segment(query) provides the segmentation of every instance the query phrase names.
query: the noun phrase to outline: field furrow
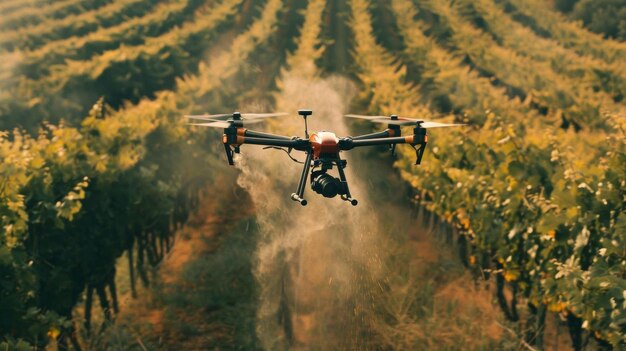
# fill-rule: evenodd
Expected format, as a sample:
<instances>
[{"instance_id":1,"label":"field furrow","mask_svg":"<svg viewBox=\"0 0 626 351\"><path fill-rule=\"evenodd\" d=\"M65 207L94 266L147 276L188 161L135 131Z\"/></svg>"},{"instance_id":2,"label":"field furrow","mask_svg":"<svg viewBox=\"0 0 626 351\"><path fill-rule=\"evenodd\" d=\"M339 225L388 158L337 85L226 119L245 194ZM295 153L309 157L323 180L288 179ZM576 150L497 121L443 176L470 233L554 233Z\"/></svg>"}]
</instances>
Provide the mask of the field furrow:
<instances>
[{"instance_id":1,"label":"field furrow","mask_svg":"<svg viewBox=\"0 0 626 351\"><path fill-rule=\"evenodd\" d=\"M203 4L203 0L171 0L158 5L143 17L125 21L116 26L99 30L82 37L74 37L50 43L33 51L10 53L4 55L16 57L17 64L13 71L29 78L34 79L49 74L53 67L65 64L66 60L87 60L104 52L114 50L123 45L136 46L143 44L148 38L160 36L191 19L197 8ZM120 12L119 16L125 16Z\"/></svg>"},{"instance_id":2,"label":"field furrow","mask_svg":"<svg viewBox=\"0 0 626 351\"><path fill-rule=\"evenodd\" d=\"M411 150L399 149L402 157L397 164L406 180L419 191L421 200L428 208L457 226L470 246L466 258L468 266L476 265L484 270L498 270L496 298L509 320L519 320L518 304L531 303L532 320L539 318L539 326L543 325L546 311L566 312L577 323L587 319L594 331L614 344L621 342L616 333L618 313L609 317L606 309L600 317L576 301L586 288L560 283L547 277L554 277L561 264L573 259L606 265L598 248L624 245L623 238L618 239L621 225L614 222L624 203L619 200L623 191L617 190L626 177L621 169L616 175L614 168L601 165L616 165L624 161L624 152L613 153L615 144L607 148L606 139L618 144L617 149L624 150L624 126L615 125L611 134L605 135L598 131L592 134L579 135L546 125L539 119L525 118L515 106L519 102L511 101L511 112L507 111L504 98L500 102L498 111L491 110L490 94L478 93L484 98L471 100L463 96L474 96L475 87L462 89L457 77L470 78L469 82L485 87L486 83L467 71L460 76L458 60L443 60L445 54L433 55L434 43L417 30L413 19L417 12L408 1L394 0L392 4L401 32L405 37L407 55L422 67L423 90L434 89L446 95L452 102L459 101L462 108L458 113L463 115L467 107L474 114L484 108L484 119L469 118L476 124L456 133L434 132L425 160L419 168L412 165L415 156ZM563 243L588 235L587 241L596 249L569 248L563 252ZM603 203L616 210L592 225L596 204ZM588 186L605 194L584 200L571 195ZM597 273L594 279L613 282L620 273L615 265L616 271ZM539 328L533 343L543 346L543 329ZM608 296L603 294L592 297L596 303ZM505 297L504 289L513 293L512 301ZM600 326L611 322L612 330L605 330ZM519 295L525 298L524 302L517 301ZM606 294L614 297L617 290ZM372 94L385 94L376 90ZM377 106L369 108L375 113ZM589 279L583 284L593 284Z\"/></svg>"},{"instance_id":3,"label":"field furrow","mask_svg":"<svg viewBox=\"0 0 626 351\"><path fill-rule=\"evenodd\" d=\"M39 120L53 119L61 113L66 120L72 120L85 113L84 105L79 101L90 100L94 101L102 95L110 105L117 107L125 100L136 101L145 96L152 96L157 91L172 87L176 78L195 70L204 53L204 46L197 46L198 41L207 44L215 40L227 25L231 22L241 0L225 0L215 6L198 10L193 20L182 25L159 37L147 38L144 44L137 46L123 46L86 61L70 61L54 70L50 75L38 80L22 79L15 91L24 92L19 100L13 99L3 99L1 104L4 108L2 115L4 121L15 124L29 125L28 118L37 115Z\"/></svg>"},{"instance_id":4,"label":"field furrow","mask_svg":"<svg viewBox=\"0 0 626 351\"><path fill-rule=\"evenodd\" d=\"M602 129L607 125L606 115L607 111L613 119L626 118L626 106L616 103L606 94L594 91L590 85L556 74L547 63L528 60L513 51L498 45L490 36L462 20L456 12L456 6L446 1L424 1L419 4L421 9L429 11L443 19L441 26L436 29L431 24L433 30L443 30L449 37L450 43L458 54L466 55L475 68L479 69L482 73L511 88L510 93L517 95L528 103L532 103L549 112L561 114L565 126L573 124L577 129L583 128Z\"/></svg>"},{"instance_id":5,"label":"field furrow","mask_svg":"<svg viewBox=\"0 0 626 351\"><path fill-rule=\"evenodd\" d=\"M622 101L626 94L626 60L609 63L590 57L581 56L573 50L562 47L557 41L544 38L534 33L531 29L527 28L511 19L507 13L502 10L490 0L475 1L461 1L460 13L469 13L469 18L482 19L486 26L485 30L495 37L496 41L503 47L508 48L528 59L549 63L551 69L556 73L579 81L588 82L595 91L603 90L608 93L617 101Z\"/></svg>"},{"instance_id":6,"label":"field furrow","mask_svg":"<svg viewBox=\"0 0 626 351\"><path fill-rule=\"evenodd\" d=\"M283 73L283 75L288 73L290 77L296 76L307 80L311 80L319 76L320 73L316 63L322 56L324 49L321 43L322 21L323 12L327 5L327 0L310 0L305 13L305 19L296 42L297 49L292 53L287 56L286 64L287 68Z\"/></svg>"},{"instance_id":7,"label":"field furrow","mask_svg":"<svg viewBox=\"0 0 626 351\"><path fill-rule=\"evenodd\" d=\"M197 207L199 193L214 177L213 134L197 133L183 122L182 114L201 108L206 102L203 95L197 95L190 82L201 84L217 79L225 80L234 75L253 51L266 43L277 27L278 14L284 4L279 0L269 0L253 24L234 39L226 50L216 58L230 58L229 70L218 72L201 70L205 75L179 81L177 90L160 92L155 99L143 99L137 104L115 111L97 103L78 128L64 126L50 127L36 139L15 132L10 138L4 133L0 135L0 154L3 160L12 160L12 167L0 166L4 179L10 180L0 194L1 225L13 227L16 240L14 248L15 252L31 246L23 232L38 238L36 245L43 247L29 267L17 255L10 273L28 277L37 276L37 285L28 286L27 280L14 281L33 294L62 294L68 289L78 292L70 298L38 303L45 315L58 320L58 315L51 315L46 311L54 310L68 319L85 289L88 302L95 291L99 295L107 288L113 300L103 297L104 304L113 303L111 310L103 306L106 321L119 312L114 281L116 259L126 252L134 279L149 285L147 270L160 262L170 248L173 234ZM26 333L31 321L21 320L20 310L29 303L12 289L9 295L3 296L18 300L6 314L19 329L21 337L34 344L43 345L40 335ZM62 328L72 343L78 344L72 323ZM24 191L36 193L25 202L19 194ZM223 67L221 61L210 60L209 68ZM55 218L60 227L44 225ZM64 285L58 285L58 279L63 279ZM63 244L57 245L62 234ZM40 206L51 209L42 212Z\"/></svg>"},{"instance_id":8,"label":"field furrow","mask_svg":"<svg viewBox=\"0 0 626 351\"><path fill-rule=\"evenodd\" d=\"M0 17L0 31L6 31L38 24L45 21L50 18L54 18L59 19L103 6L111 2L113 0L62 0L45 4L42 9L37 6L31 7L25 7L13 12L8 15Z\"/></svg>"},{"instance_id":9,"label":"field furrow","mask_svg":"<svg viewBox=\"0 0 626 351\"><path fill-rule=\"evenodd\" d=\"M32 51L44 45L49 42L64 39L83 36L95 31L114 26L136 17L141 17L148 12L157 4L157 0L118 0L96 9L58 19L53 18L36 25L11 31L4 31L0 37L0 48L10 51L18 50L23 51Z\"/></svg>"},{"instance_id":10,"label":"field furrow","mask_svg":"<svg viewBox=\"0 0 626 351\"><path fill-rule=\"evenodd\" d=\"M39 3L44 4L49 2L49 0L5 0L0 3L0 14L5 15L9 15L14 12L25 7L30 6L39 5Z\"/></svg>"},{"instance_id":11,"label":"field furrow","mask_svg":"<svg viewBox=\"0 0 626 351\"><path fill-rule=\"evenodd\" d=\"M385 282L390 291L377 298L374 303L380 304L385 312L384 317L371 332L378 332L376 349L410 349L416 345L423 345L425 349L447 349L452 350L475 349L503 349L498 340L485 335L483 326L493 321L486 320L485 316L472 317L452 314L450 321L443 324L443 331L430 320L434 318L440 321L447 317L417 312L407 307L416 297L407 292L416 293L402 284L402 278L396 277ZM405 70L399 69L395 59L376 42L373 33L367 0L351 0L352 14L351 28L355 31L355 57L359 68L358 77L363 82L361 94L364 102L370 101L366 108L368 114L395 114L423 119L430 119L438 113L428 111L422 103L423 99L416 93L415 88L408 83ZM419 167L412 165L416 154L409 146L396 148L402 156L396 164L404 178L414 187L420 188L412 178L430 178L429 171L437 168L432 164L438 162L430 157ZM442 335L451 329L457 330L453 339L442 336L432 339L431 335ZM436 140L452 133L444 131L432 132L431 138ZM428 328L429 334L416 333L412 331ZM428 202L422 200L421 204L434 210ZM470 339L461 339L464 334L473 335ZM420 302L420 311L429 309ZM421 281L415 283L425 285L429 284ZM471 322L465 322L464 318L470 318ZM464 303L471 303L469 297ZM389 73L397 71L393 76ZM410 157L412 162L406 163ZM430 168L425 171L424 166Z\"/></svg>"},{"instance_id":12,"label":"field furrow","mask_svg":"<svg viewBox=\"0 0 626 351\"><path fill-rule=\"evenodd\" d=\"M601 35L593 33L582 27L581 24L568 20L564 15L559 13L555 10L547 8L545 2L538 0L498 0L506 11L510 13L523 15L526 18L531 18L537 26L534 30L542 30L538 33L549 33L550 37L559 42L565 47L573 50L584 56L585 55L597 58L603 60L608 63L618 63L623 62L626 55L626 43L613 40L609 40L603 39Z\"/></svg>"},{"instance_id":13,"label":"field furrow","mask_svg":"<svg viewBox=\"0 0 626 351\"><path fill-rule=\"evenodd\" d=\"M421 86L424 93L437 109L444 111L451 111L466 116L471 123L482 123L485 116L485 111L489 110L499 115L512 114L520 118L538 118L537 112L517 98L509 98L504 88L494 86L489 78L484 77L464 64L464 58L448 51L438 44L437 41L425 34L416 20L417 11L413 5L407 1L392 0L391 8L396 19L400 35L405 45L402 56L406 62L413 65L415 69L412 79Z\"/></svg>"}]
</instances>

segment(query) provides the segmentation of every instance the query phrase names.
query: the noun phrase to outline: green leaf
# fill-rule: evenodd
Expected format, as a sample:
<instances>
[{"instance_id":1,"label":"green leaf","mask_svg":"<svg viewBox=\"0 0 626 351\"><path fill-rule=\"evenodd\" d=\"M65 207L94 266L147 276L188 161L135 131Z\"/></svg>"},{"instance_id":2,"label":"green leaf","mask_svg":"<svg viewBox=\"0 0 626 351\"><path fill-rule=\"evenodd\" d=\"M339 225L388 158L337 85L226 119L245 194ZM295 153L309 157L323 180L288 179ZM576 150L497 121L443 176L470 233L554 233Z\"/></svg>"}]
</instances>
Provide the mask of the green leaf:
<instances>
[{"instance_id":1,"label":"green leaf","mask_svg":"<svg viewBox=\"0 0 626 351\"><path fill-rule=\"evenodd\" d=\"M510 174L514 177L519 180L523 178L525 174L525 168L523 164L521 162L517 161L513 161L508 164L508 168L509 174Z\"/></svg>"}]
</instances>

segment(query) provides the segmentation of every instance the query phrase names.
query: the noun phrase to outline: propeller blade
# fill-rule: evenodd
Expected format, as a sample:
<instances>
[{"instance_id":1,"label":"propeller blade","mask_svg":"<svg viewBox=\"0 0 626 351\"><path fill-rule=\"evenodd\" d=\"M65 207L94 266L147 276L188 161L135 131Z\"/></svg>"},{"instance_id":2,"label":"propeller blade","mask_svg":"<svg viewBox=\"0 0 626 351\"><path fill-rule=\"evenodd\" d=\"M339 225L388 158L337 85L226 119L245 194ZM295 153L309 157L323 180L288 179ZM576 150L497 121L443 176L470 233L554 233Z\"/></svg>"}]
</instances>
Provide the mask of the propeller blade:
<instances>
[{"instance_id":1,"label":"propeller blade","mask_svg":"<svg viewBox=\"0 0 626 351\"><path fill-rule=\"evenodd\" d=\"M282 112L277 112L275 113L243 113L240 115L244 118L249 119L257 119L275 117L286 116L290 114Z\"/></svg>"},{"instance_id":2,"label":"propeller blade","mask_svg":"<svg viewBox=\"0 0 626 351\"><path fill-rule=\"evenodd\" d=\"M376 116L360 115L348 114L343 117L364 119L376 122L382 121L379 123L386 123L390 121L408 121L412 123L414 123L418 121L419 120L405 117L397 117L396 115L396 119L391 119L391 116ZM396 124L398 123L394 123L392 124Z\"/></svg>"},{"instance_id":3,"label":"propeller blade","mask_svg":"<svg viewBox=\"0 0 626 351\"><path fill-rule=\"evenodd\" d=\"M184 117L191 119L212 120L227 120L232 118L233 114L205 114L201 115L188 115ZM240 116L247 119L254 119L274 117L285 116L289 113L279 112L277 113L241 113Z\"/></svg>"},{"instance_id":4,"label":"propeller blade","mask_svg":"<svg viewBox=\"0 0 626 351\"><path fill-rule=\"evenodd\" d=\"M216 121L218 122L202 123L189 123L189 125L206 127L221 128L223 129L228 128L230 127L230 123L221 121Z\"/></svg>"},{"instance_id":5,"label":"propeller blade","mask_svg":"<svg viewBox=\"0 0 626 351\"><path fill-rule=\"evenodd\" d=\"M464 126L467 124L449 123L443 123L428 121L424 122L421 125L422 128L432 128L449 127Z\"/></svg>"},{"instance_id":6,"label":"propeller blade","mask_svg":"<svg viewBox=\"0 0 626 351\"><path fill-rule=\"evenodd\" d=\"M463 126L466 124L448 123L443 123L430 121L426 121L405 117L397 117L397 119L391 119L390 116L373 116L350 114L348 114L343 117L363 119L376 123L395 125L402 126L414 126L418 124L423 128L431 128L450 127Z\"/></svg>"},{"instance_id":7,"label":"propeller blade","mask_svg":"<svg viewBox=\"0 0 626 351\"><path fill-rule=\"evenodd\" d=\"M191 119L212 120L225 120L233 116L231 115L233 114L217 114L211 115L205 114L203 115L187 115L184 117Z\"/></svg>"},{"instance_id":8,"label":"propeller blade","mask_svg":"<svg viewBox=\"0 0 626 351\"><path fill-rule=\"evenodd\" d=\"M215 122L230 122L230 121L214 119L206 118L196 118L202 121ZM197 121L192 121L195 123L200 123ZM190 122L189 124L191 124Z\"/></svg>"},{"instance_id":9,"label":"propeller blade","mask_svg":"<svg viewBox=\"0 0 626 351\"><path fill-rule=\"evenodd\" d=\"M362 115L350 114L346 114L348 115L344 115L344 117L351 118L363 119L370 120L382 119L386 118L389 119L389 116L372 116Z\"/></svg>"},{"instance_id":10,"label":"propeller blade","mask_svg":"<svg viewBox=\"0 0 626 351\"><path fill-rule=\"evenodd\" d=\"M204 121L213 122L217 122L226 123L230 125L230 123L235 122L233 119L223 120L215 119L200 117L193 117L195 118ZM264 120L259 118L260 119L250 119L240 120L239 122L242 124L251 124L255 123L264 122ZM197 123L197 124L194 125L204 125L206 123ZM188 123L193 125L195 124L192 123Z\"/></svg>"},{"instance_id":11,"label":"propeller blade","mask_svg":"<svg viewBox=\"0 0 626 351\"><path fill-rule=\"evenodd\" d=\"M403 126L417 125L415 124L419 121L418 120L400 119L396 120L392 120L388 118L384 119L382 118L378 118L380 119L374 119L370 121L377 123L396 125Z\"/></svg>"},{"instance_id":12,"label":"propeller blade","mask_svg":"<svg viewBox=\"0 0 626 351\"><path fill-rule=\"evenodd\" d=\"M423 121L404 118L399 118L399 120L380 119L372 120L372 122L378 123L395 125L404 126L416 126L420 121L419 125L423 128L433 128L450 127L463 126L467 124L449 123L444 123L429 121Z\"/></svg>"}]
</instances>

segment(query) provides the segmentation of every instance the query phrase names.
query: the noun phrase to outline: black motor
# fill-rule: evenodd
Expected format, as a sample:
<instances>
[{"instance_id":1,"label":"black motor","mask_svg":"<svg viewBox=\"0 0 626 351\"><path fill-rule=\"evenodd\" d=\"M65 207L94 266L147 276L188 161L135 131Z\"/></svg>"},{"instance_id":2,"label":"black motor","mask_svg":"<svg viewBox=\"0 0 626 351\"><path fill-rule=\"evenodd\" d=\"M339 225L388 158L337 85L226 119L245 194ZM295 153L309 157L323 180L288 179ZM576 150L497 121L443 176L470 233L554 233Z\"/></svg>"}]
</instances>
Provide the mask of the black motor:
<instances>
[{"instance_id":1,"label":"black motor","mask_svg":"<svg viewBox=\"0 0 626 351\"><path fill-rule=\"evenodd\" d=\"M341 180L330 175L323 171L317 171L312 173L311 178L311 184L312 190L322 195L327 198L332 198L339 194L342 195L346 194L345 185L341 181Z\"/></svg>"}]
</instances>

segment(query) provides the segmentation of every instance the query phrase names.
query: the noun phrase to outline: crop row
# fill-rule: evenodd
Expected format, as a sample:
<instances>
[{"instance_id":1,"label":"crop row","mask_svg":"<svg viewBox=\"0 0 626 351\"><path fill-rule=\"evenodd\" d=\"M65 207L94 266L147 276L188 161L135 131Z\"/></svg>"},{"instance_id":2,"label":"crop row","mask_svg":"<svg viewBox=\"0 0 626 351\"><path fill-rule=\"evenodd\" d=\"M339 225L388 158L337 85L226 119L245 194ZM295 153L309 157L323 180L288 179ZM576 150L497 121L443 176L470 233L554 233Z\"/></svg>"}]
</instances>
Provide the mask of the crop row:
<instances>
[{"instance_id":1,"label":"crop row","mask_svg":"<svg viewBox=\"0 0 626 351\"><path fill-rule=\"evenodd\" d=\"M326 6L326 0L311 0L307 6L305 19L296 43L297 48L295 52L287 56L286 64L288 68L290 76L296 75L302 79L311 80L317 77L319 73L315 62L322 56L324 49L321 45L320 40L322 29L322 18L323 12Z\"/></svg>"},{"instance_id":2,"label":"crop row","mask_svg":"<svg viewBox=\"0 0 626 351\"><path fill-rule=\"evenodd\" d=\"M10 51L16 50L25 51L31 51L44 45L49 42L76 36L82 36L100 29L114 26L124 21L127 21L133 18L142 16L154 6L158 2L155 0L119 0L90 11L83 12L75 15L58 19L52 18L39 24L10 31L3 32L0 38L0 47Z\"/></svg>"},{"instance_id":3,"label":"crop row","mask_svg":"<svg viewBox=\"0 0 626 351\"><path fill-rule=\"evenodd\" d=\"M126 21L115 26L101 29L82 37L73 37L49 43L32 52L19 52L10 54L17 55L14 79L17 79L17 74L33 79L50 74L53 67L64 64L66 60L87 60L104 52L118 49L121 45L137 46L143 44L147 38L157 37L184 23L204 1L201 0L173 0L158 5L149 12L145 16ZM125 16L122 12L117 16Z\"/></svg>"},{"instance_id":4,"label":"crop row","mask_svg":"<svg viewBox=\"0 0 626 351\"><path fill-rule=\"evenodd\" d=\"M455 10L455 5L447 2L425 1L419 3L420 9L428 11L445 20L441 23L433 24L441 32L445 32L450 38L450 42L459 53L467 56L474 66L484 74L489 76L502 83L510 89L509 93L520 96L528 103L536 105L540 109L545 109L561 115L565 125L573 125L577 129L583 128L598 129L604 128L607 124L606 113L610 112L616 118L626 116L624 106L614 102L608 95L593 91L592 87L584 81L574 80L555 73L547 63L528 60L511 50L498 45L490 36L461 19Z\"/></svg>"},{"instance_id":5,"label":"crop row","mask_svg":"<svg viewBox=\"0 0 626 351\"><path fill-rule=\"evenodd\" d=\"M25 7L34 5L41 1L46 2L41 0L5 0L0 2L0 13L8 15L20 9Z\"/></svg>"},{"instance_id":6,"label":"crop row","mask_svg":"<svg viewBox=\"0 0 626 351\"><path fill-rule=\"evenodd\" d=\"M111 0L63 0L50 3L45 5L41 8L37 6L28 7L24 7L7 15L3 15L0 19L0 30L13 30L18 28L37 24L45 21L50 18L62 18L67 16L103 6L110 2Z\"/></svg>"},{"instance_id":7,"label":"crop row","mask_svg":"<svg viewBox=\"0 0 626 351\"><path fill-rule=\"evenodd\" d=\"M585 55L601 59L608 63L619 62L623 62L623 58L626 57L626 43L602 38L602 36L591 32L585 29L582 24L570 21L563 15L554 10L546 9L545 2L538 0L497 0L497 2L502 3L505 10L514 14L521 15L525 18L531 18L534 25L533 29L541 33L548 33L549 36L561 43L564 47L573 49L581 55Z\"/></svg>"},{"instance_id":8,"label":"crop row","mask_svg":"<svg viewBox=\"0 0 626 351\"><path fill-rule=\"evenodd\" d=\"M44 120L54 121L61 117L67 120L72 120L84 114L83 100L94 101L103 96L109 104L117 107L125 100L136 101L145 96L153 96L154 92L173 86L175 78L196 69L203 53L204 47L197 45L198 42L211 43L223 30L224 26L231 22L241 0L226 0L212 7L198 10L193 20L160 36L147 38L141 46L123 46L115 50L108 51L87 61L68 61L65 65L59 66L48 76L38 80L22 79L14 90L20 92L17 98L7 96L0 100L3 110L0 114L9 126L20 125L31 128L38 122Z\"/></svg>"},{"instance_id":9,"label":"crop row","mask_svg":"<svg viewBox=\"0 0 626 351\"><path fill-rule=\"evenodd\" d=\"M473 118L476 124L462 131L449 133L434 131L424 162L418 169L413 164L415 155L403 148L397 165L405 179L416 188L424 205L457 227L469 243L470 252L465 259L468 264L495 278L497 298L506 316L514 321L520 318L518 310L523 303L529 304L529 314L523 324L529 329L529 342L541 346L546 311L558 311L567 314L575 345L580 346L583 329L618 348L624 345L623 322L626 311L623 282L626 243L622 235L626 223L623 200L626 175L621 165L626 161L623 126L615 126L616 130L607 137L608 142L593 141L593 136L582 138L575 134L534 121L507 114L505 109L497 114L490 112L489 100L469 100L461 98L469 92L457 88L464 85L448 84L439 86L439 92L475 111L487 110L483 119ZM426 118L432 114L418 107L422 100L406 82L405 70L401 68L395 82L380 79L381 72L394 70L393 60L374 41L368 17L353 2L356 55L364 88L363 96L370 101L369 112L406 114ZM393 7L401 30L406 36L415 34L416 23L411 22L417 11L405 0L393 0ZM455 82L448 74L463 76L456 66L454 73L441 69L455 66L436 65L431 55L422 65L427 69L428 84L437 86L440 81ZM407 39L407 53L425 55L424 46ZM512 298L506 298L505 287L510 291ZM384 68L373 68L374 61ZM490 89L482 83L479 89ZM413 59L420 62L424 55ZM474 89L468 83L465 89ZM586 154L591 147L596 150Z\"/></svg>"},{"instance_id":10,"label":"crop row","mask_svg":"<svg viewBox=\"0 0 626 351\"><path fill-rule=\"evenodd\" d=\"M461 7L461 12L468 12L470 18L474 21L482 21L490 34L494 36L497 42L501 45L512 50L528 59L549 63L551 69L556 73L579 81L588 82L595 91L603 90L612 95L614 100L621 101L626 95L626 61L617 61L610 63L588 56L583 56L570 49L563 48L557 41L539 36L530 29L511 19L509 15L491 1L483 0L475 2L463 1Z\"/></svg>"},{"instance_id":11,"label":"crop row","mask_svg":"<svg viewBox=\"0 0 626 351\"><path fill-rule=\"evenodd\" d=\"M177 224L181 224L197 202L198 191L211 181L213 152L205 133L196 133L182 122L181 114L204 108L206 91L197 95L194 86L232 77L255 48L265 43L275 30L278 13L282 5L281 0L269 0L253 25L233 40L230 47L211 61L199 75L179 81L176 91L160 92L154 100L147 99L115 112L98 103L78 128L49 126L36 140L16 132L10 136L5 133L0 137L0 153L6 162L0 163L0 172L7 181L0 194L0 209L3 232L0 249L0 265L5 283L1 286L3 299L0 303L9 325L0 325L0 331L5 337L2 347L17 346L21 339L42 344L54 337L47 331L58 330L61 343L76 342L72 326L68 319L80 295L87 287L87 301L91 301L90 293L96 291L108 319L117 309L114 281L116 259L126 252L131 266L131 278L135 271L141 280L148 280L145 263L155 264L166 251ZM231 59L224 67L224 59ZM217 71L213 68L228 68Z\"/></svg>"}]
</instances>

